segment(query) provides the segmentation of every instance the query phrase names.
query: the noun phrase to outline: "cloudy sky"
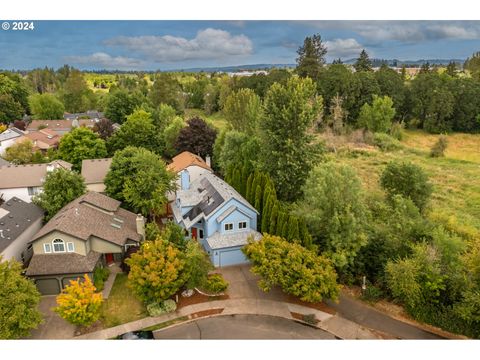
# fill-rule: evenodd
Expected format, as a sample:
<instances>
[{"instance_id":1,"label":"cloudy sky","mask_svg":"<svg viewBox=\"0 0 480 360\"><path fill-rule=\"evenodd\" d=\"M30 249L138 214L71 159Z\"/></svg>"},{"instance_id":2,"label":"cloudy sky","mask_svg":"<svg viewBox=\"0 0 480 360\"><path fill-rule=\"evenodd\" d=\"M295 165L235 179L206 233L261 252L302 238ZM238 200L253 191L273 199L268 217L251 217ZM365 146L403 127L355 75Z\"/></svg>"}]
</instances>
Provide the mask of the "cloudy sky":
<instances>
[{"instance_id":1,"label":"cloudy sky","mask_svg":"<svg viewBox=\"0 0 480 360\"><path fill-rule=\"evenodd\" d=\"M349 59L357 56L364 47L371 57L405 60L465 58L480 50L480 21L36 21L34 31L0 30L0 69L28 69L47 66L57 68L67 63L82 69L161 70L202 67L270 63L283 64L295 62L297 48L302 44L304 38L315 33L320 33L328 48L327 61L336 58Z\"/></svg>"}]
</instances>

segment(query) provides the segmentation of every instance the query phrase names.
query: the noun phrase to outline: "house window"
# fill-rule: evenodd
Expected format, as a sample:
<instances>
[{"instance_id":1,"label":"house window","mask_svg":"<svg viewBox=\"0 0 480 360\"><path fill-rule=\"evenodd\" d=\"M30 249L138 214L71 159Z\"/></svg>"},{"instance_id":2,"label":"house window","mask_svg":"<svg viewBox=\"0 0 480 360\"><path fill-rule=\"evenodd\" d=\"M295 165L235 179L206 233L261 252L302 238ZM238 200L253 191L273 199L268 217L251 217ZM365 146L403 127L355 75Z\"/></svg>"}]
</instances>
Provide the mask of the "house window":
<instances>
[{"instance_id":1,"label":"house window","mask_svg":"<svg viewBox=\"0 0 480 360\"><path fill-rule=\"evenodd\" d=\"M36 187L29 187L27 188L28 192L28 195L31 196L36 195L38 192L38 188Z\"/></svg>"},{"instance_id":2,"label":"house window","mask_svg":"<svg viewBox=\"0 0 480 360\"><path fill-rule=\"evenodd\" d=\"M224 227L225 231L232 231L233 229L233 223L227 223L223 225L225 226Z\"/></svg>"},{"instance_id":3,"label":"house window","mask_svg":"<svg viewBox=\"0 0 480 360\"><path fill-rule=\"evenodd\" d=\"M247 222L245 221L240 222L238 224L238 228L241 229L246 229L247 227Z\"/></svg>"},{"instance_id":4,"label":"house window","mask_svg":"<svg viewBox=\"0 0 480 360\"><path fill-rule=\"evenodd\" d=\"M202 239L204 238L204 233L203 229L199 229L199 238Z\"/></svg>"},{"instance_id":5,"label":"house window","mask_svg":"<svg viewBox=\"0 0 480 360\"><path fill-rule=\"evenodd\" d=\"M43 244L44 246L44 252L47 253L51 253L51 245L48 243Z\"/></svg>"},{"instance_id":6,"label":"house window","mask_svg":"<svg viewBox=\"0 0 480 360\"><path fill-rule=\"evenodd\" d=\"M67 251L69 252L73 252L75 251L74 244L73 242L68 242L67 245Z\"/></svg>"},{"instance_id":7,"label":"house window","mask_svg":"<svg viewBox=\"0 0 480 360\"><path fill-rule=\"evenodd\" d=\"M55 239L54 241L53 239L53 252L65 252L65 244L63 240L59 239Z\"/></svg>"}]
</instances>

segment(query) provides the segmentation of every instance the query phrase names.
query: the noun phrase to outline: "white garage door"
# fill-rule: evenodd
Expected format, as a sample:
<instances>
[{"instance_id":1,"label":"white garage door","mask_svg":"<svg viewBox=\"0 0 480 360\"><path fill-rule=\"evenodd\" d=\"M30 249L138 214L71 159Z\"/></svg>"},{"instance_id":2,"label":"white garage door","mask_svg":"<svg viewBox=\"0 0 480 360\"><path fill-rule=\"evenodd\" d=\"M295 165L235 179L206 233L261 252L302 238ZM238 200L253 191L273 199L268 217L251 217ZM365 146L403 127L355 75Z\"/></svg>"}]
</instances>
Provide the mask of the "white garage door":
<instances>
[{"instance_id":1,"label":"white garage door","mask_svg":"<svg viewBox=\"0 0 480 360\"><path fill-rule=\"evenodd\" d=\"M248 262L247 258L245 256L239 247L236 249L220 250L219 253L219 265L220 267L232 265L242 264Z\"/></svg>"}]
</instances>

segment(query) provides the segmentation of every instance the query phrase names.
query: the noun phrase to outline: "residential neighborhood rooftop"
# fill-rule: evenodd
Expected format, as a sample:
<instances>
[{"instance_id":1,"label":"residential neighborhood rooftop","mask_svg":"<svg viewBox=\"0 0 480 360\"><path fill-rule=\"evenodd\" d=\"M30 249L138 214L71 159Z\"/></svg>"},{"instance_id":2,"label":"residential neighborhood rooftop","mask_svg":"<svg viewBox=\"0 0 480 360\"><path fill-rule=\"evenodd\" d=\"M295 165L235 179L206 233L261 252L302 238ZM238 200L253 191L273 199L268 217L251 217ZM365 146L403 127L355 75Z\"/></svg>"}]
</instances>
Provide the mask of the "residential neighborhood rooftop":
<instances>
[{"instance_id":1,"label":"residential neighborhood rooftop","mask_svg":"<svg viewBox=\"0 0 480 360\"><path fill-rule=\"evenodd\" d=\"M11 127L0 134L0 143L3 141L10 140L24 135L24 132L14 127Z\"/></svg>"},{"instance_id":2,"label":"residential neighborhood rooftop","mask_svg":"<svg viewBox=\"0 0 480 360\"><path fill-rule=\"evenodd\" d=\"M181 189L177 191L176 196L179 200L182 207L192 206L191 210L182 216L178 207L172 205L172 210L177 221L184 223L187 228L194 223L203 217L207 220L217 207L229 201L230 199L235 198L247 207L258 213L256 209L231 186L213 174L209 173L205 173L202 177L192 182L187 190Z\"/></svg>"},{"instance_id":3,"label":"residential neighborhood rooftop","mask_svg":"<svg viewBox=\"0 0 480 360\"><path fill-rule=\"evenodd\" d=\"M46 128L38 131L25 134L25 139L29 139L34 143L34 149L48 150L48 148L57 146L61 138L58 133L50 129Z\"/></svg>"},{"instance_id":4,"label":"residential neighborhood rooftop","mask_svg":"<svg viewBox=\"0 0 480 360\"><path fill-rule=\"evenodd\" d=\"M211 249L218 249L238 246L242 246L247 244L250 237L255 240L259 240L262 238L262 234L252 229L247 230L249 231L236 232L229 234L223 234L216 232L211 236L206 239Z\"/></svg>"},{"instance_id":5,"label":"residential neighborhood rooftop","mask_svg":"<svg viewBox=\"0 0 480 360\"><path fill-rule=\"evenodd\" d=\"M85 184L103 183L106 176L111 166L112 158L107 158L103 159L88 159L82 161L81 173L85 180Z\"/></svg>"},{"instance_id":6,"label":"residential neighborhood rooftop","mask_svg":"<svg viewBox=\"0 0 480 360\"><path fill-rule=\"evenodd\" d=\"M105 195L94 192L88 192L65 206L33 237L32 242L53 231L58 231L84 240L88 240L92 236L96 237L115 244L124 245L128 239L136 241L140 241L141 237L137 232L137 228L136 221L137 215L120 207L120 202Z\"/></svg>"},{"instance_id":7,"label":"residential neighborhood rooftop","mask_svg":"<svg viewBox=\"0 0 480 360\"><path fill-rule=\"evenodd\" d=\"M184 151L178 155L173 158L171 163L167 167L168 169L173 171L177 173L185 169L190 166L195 165L211 171L211 167L199 156L187 151Z\"/></svg>"},{"instance_id":8,"label":"residential neighborhood rooftop","mask_svg":"<svg viewBox=\"0 0 480 360\"><path fill-rule=\"evenodd\" d=\"M72 165L69 163L62 160L56 160L49 163L21 165L9 165L0 167L0 189L31 187L38 187L42 186L45 178L48 171L58 168L62 168L70 170Z\"/></svg>"},{"instance_id":9,"label":"residential neighborhood rooftop","mask_svg":"<svg viewBox=\"0 0 480 360\"><path fill-rule=\"evenodd\" d=\"M25 275L31 276L46 275L53 274L90 273L94 270L95 266L98 262L102 254L94 251L90 251L87 256L74 253L62 254L34 254L31 260L28 268Z\"/></svg>"},{"instance_id":10,"label":"residential neighborhood rooftop","mask_svg":"<svg viewBox=\"0 0 480 360\"><path fill-rule=\"evenodd\" d=\"M32 203L26 202L16 197L14 197L0 205L0 253L12 243L34 222L43 217L44 211L39 207Z\"/></svg>"}]
</instances>

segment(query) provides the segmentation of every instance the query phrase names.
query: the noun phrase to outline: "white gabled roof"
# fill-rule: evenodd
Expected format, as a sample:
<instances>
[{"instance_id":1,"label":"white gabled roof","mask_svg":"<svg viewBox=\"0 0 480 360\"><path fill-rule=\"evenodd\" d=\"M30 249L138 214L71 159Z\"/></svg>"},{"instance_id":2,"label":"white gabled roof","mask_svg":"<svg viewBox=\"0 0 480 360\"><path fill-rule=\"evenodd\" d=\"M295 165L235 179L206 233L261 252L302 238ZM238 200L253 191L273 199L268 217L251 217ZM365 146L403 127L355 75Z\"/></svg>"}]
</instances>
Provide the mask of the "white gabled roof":
<instances>
[{"instance_id":1,"label":"white gabled roof","mask_svg":"<svg viewBox=\"0 0 480 360\"><path fill-rule=\"evenodd\" d=\"M206 240L209 245L211 249L216 249L227 248L246 245L248 242L248 240L251 236L256 242L262 238L262 234L252 229L244 231L234 232L230 234L221 234L218 232L216 232Z\"/></svg>"}]
</instances>

